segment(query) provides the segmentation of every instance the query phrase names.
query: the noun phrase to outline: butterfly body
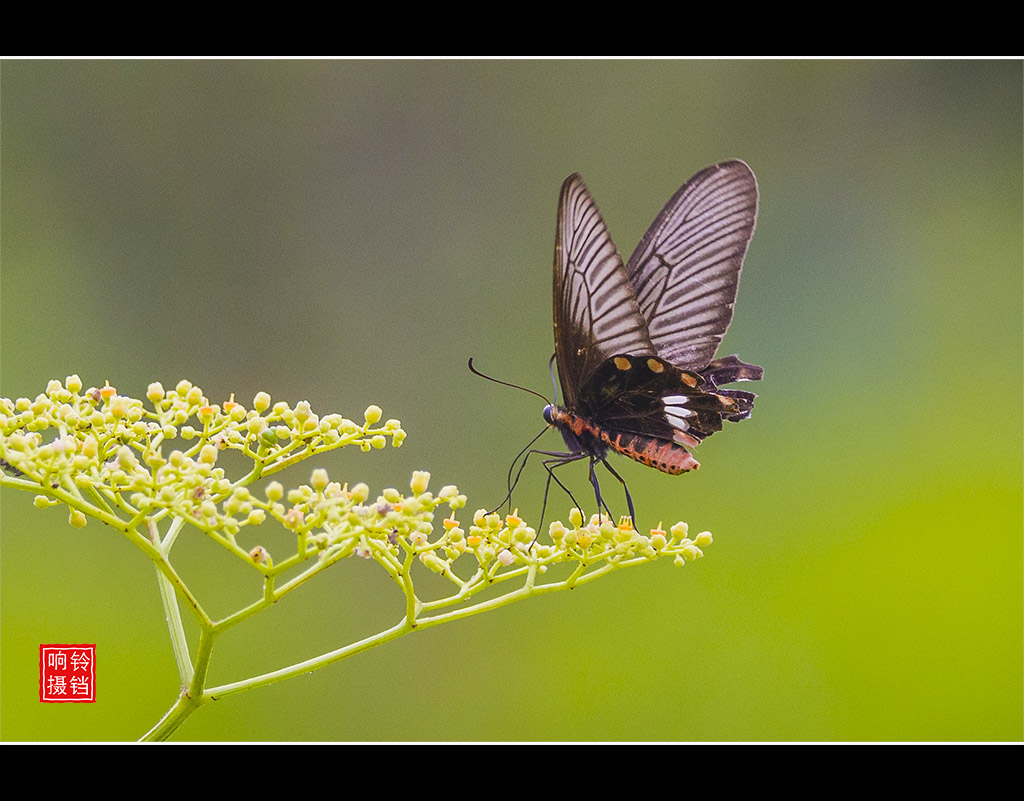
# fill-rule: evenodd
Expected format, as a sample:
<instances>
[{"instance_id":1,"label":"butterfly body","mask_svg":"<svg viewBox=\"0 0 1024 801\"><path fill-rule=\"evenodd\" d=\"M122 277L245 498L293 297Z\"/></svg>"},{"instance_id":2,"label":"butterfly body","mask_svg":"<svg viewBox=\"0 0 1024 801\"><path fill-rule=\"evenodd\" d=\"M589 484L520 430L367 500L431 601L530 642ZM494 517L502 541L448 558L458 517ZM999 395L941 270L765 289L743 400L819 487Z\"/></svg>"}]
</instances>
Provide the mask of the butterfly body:
<instances>
[{"instance_id":1,"label":"butterfly body","mask_svg":"<svg viewBox=\"0 0 1024 801\"><path fill-rule=\"evenodd\" d=\"M585 453L600 461L605 458L609 448L634 460L672 475L676 475L699 468L699 464L687 450L674 442L638 434L602 428L586 419L551 405L545 411L544 418L560 430L570 453Z\"/></svg>"},{"instance_id":2,"label":"butterfly body","mask_svg":"<svg viewBox=\"0 0 1024 801\"><path fill-rule=\"evenodd\" d=\"M609 449L674 476L700 467L688 450L723 427L723 421L739 421L751 415L754 393L718 388L732 381L761 379L763 370L734 356L712 359L733 315L741 267L754 228L757 205L757 180L744 162L730 160L702 170L685 183L668 202L624 265L594 202L578 173L566 178L560 195L554 269L554 314L555 354L563 405L550 405L543 410L546 422L560 430L568 452L548 454L548 470L589 456L591 481L602 506L594 465L599 461L625 485L606 460Z\"/></svg>"}]
</instances>

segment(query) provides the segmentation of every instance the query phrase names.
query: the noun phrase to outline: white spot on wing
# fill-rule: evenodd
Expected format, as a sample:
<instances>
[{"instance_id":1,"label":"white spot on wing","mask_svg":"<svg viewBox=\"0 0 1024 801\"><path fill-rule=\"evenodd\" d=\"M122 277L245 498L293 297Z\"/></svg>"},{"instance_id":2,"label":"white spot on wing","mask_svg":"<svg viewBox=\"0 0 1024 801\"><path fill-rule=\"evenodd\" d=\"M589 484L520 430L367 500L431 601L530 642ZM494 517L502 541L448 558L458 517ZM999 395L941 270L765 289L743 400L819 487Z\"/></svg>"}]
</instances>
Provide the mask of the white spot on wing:
<instances>
[{"instance_id":1,"label":"white spot on wing","mask_svg":"<svg viewBox=\"0 0 1024 801\"><path fill-rule=\"evenodd\" d=\"M666 418L670 425L671 425L675 428L682 429L683 431L687 430L689 426L685 418L667 411L666 412Z\"/></svg>"},{"instance_id":2,"label":"white spot on wing","mask_svg":"<svg viewBox=\"0 0 1024 801\"><path fill-rule=\"evenodd\" d=\"M689 426L686 418L693 416L695 413L686 406L689 397L681 395L669 395L662 398L666 419L673 428L678 429L684 432L688 430Z\"/></svg>"}]
</instances>

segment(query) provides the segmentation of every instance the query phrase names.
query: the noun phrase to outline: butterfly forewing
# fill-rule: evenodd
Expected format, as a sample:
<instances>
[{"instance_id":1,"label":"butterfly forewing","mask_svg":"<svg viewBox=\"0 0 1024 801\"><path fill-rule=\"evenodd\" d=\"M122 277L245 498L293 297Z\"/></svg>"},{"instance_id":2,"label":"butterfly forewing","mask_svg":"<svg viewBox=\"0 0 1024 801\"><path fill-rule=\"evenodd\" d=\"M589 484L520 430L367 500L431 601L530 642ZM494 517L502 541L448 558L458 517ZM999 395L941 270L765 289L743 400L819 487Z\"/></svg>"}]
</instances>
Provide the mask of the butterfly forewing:
<instances>
[{"instance_id":1,"label":"butterfly forewing","mask_svg":"<svg viewBox=\"0 0 1024 801\"><path fill-rule=\"evenodd\" d=\"M601 365L615 354L654 355L655 351L625 268L596 205L579 175L575 174L565 180L560 194L554 268L554 323L557 366L565 403L568 408L574 408L579 388L587 384Z\"/></svg>"},{"instance_id":2,"label":"butterfly forewing","mask_svg":"<svg viewBox=\"0 0 1024 801\"><path fill-rule=\"evenodd\" d=\"M744 162L731 160L706 168L687 181L668 202L638 245L626 267L650 341L660 357L683 369L700 370L709 365L732 319L741 268L756 222L758 194L755 176Z\"/></svg>"}]
</instances>

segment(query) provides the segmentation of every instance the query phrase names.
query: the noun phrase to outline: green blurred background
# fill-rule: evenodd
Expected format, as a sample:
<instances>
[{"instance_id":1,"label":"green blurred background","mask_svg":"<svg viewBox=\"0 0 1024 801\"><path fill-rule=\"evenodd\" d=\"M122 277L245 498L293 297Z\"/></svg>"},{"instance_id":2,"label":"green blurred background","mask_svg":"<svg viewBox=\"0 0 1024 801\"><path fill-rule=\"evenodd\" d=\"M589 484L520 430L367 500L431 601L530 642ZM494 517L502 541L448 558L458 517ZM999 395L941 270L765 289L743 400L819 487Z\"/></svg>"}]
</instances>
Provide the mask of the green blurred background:
<instances>
[{"instance_id":1,"label":"green blurred background","mask_svg":"<svg viewBox=\"0 0 1024 801\"><path fill-rule=\"evenodd\" d=\"M683 519L716 535L705 559L680 571L667 562L623 572L574 592L545 597L415 635L313 674L206 706L175 734L182 740L1019 740L1022 732L1022 74L1019 61L5 61L0 68L2 395L33 396L69 373L141 397L150 381L192 380L214 401L258 392L355 417L375 402L410 432L404 447L366 454L338 452L319 462L336 477L404 487L413 468L431 470L434 487L457 482L475 508L498 503L512 456L542 427L539 401L470 376L467 358L494 375L550 393L551 267L558 189L566 174L581 171L626 256L669 196L693 172L722 158L744 158L757 173L763 199L733 325L721 350L765 366L755 415L700 446L701 472L673 478L618 458L644 524ZM27 493L2 492L2 730L3 740L120 740L140 737L172 703L178 683L151 565L125 540L96 523L75 531L60 511L35 511ZM214 684L277 668L368 635L398 620L402 600L374 563L348 559L321 580L221 640L211 668ZM98 643L98 703L39 704L38 643ZM220 550L192 540L180 543L179 566L217 615L259 590ZM536 521L543 481L535 467L516 500ZM571 480L586 494L582 466Z\"/></svg>"}]
</instances>

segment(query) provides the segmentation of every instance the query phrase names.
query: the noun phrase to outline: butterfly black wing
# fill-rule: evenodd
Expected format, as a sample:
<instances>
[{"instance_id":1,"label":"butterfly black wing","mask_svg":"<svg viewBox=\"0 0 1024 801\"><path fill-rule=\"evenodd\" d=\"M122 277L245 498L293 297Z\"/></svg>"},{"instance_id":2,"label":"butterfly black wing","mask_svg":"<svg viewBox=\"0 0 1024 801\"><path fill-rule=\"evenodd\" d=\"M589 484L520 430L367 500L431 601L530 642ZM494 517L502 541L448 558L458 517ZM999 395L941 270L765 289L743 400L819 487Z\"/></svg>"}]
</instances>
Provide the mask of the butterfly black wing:
<instances>
[{"instance_id":1,"label":"butterfly black wing","mask_svg":"<svg viewBox=\"0 0 1024 801\"><path fill-rule=\"evenodd\" d=\"M599 366L615 355L656 355L633 289L624 266L597 207L579 175L574 173L565 180L560 193L554 264L554 328L556 361L565 405L569 410L576 406L580 389L589 384Z\"/></svg>"},{"instance_id":2,"label":"butterfly black wing","mask_svg":"<svg viewBox=\"0 0 1024 801\"><path fill-rule=\"evenodd\" d=\"M732 390L719 390L701 374L681 370L670 363L658 358L617 356L602 364L591 382L582 388L577 413L605 429L649 437L691 446L722 428L722 420L741 420L750 414L754 397L752 393Z\"/></svg>"},{"instance_id":3,"label":"butterfly black wing","mask_svg":"<svg viewBox=\"0 0 1024 801\"><path fill-rule=\"evenodd\" d=\"M758 192L755 175L744 162L732 159L707 168L694 175L671 198L639 243L626 268L652 344L660 357L685 370L701 371L708 367L732 319L743 260L754 230L757 212ZM723 371L727 365L719 364L718 384L729 380L761 378L760 369L750 364L737 369L732 378Z\"/></svg>"}]
</instances>

